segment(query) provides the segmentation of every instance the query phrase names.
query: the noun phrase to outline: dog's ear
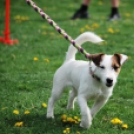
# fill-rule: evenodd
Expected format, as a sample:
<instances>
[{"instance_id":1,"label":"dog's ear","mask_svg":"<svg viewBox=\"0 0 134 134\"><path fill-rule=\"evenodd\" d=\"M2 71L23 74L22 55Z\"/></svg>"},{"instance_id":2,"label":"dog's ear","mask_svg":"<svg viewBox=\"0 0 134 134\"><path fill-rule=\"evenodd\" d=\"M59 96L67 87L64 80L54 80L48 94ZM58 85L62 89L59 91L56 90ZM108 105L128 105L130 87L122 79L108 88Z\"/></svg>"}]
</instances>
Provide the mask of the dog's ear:
<instances>
[{"instance_id":1,"label":"dog's ear","mask_svg":"<svg viewBox=\"0 0 134 134\"><path fill-rule=\"evenodd\" d=\"M102 53L98 54L92 54L91 57L92 62L93 61L96 66L99 66L101 61L102 61L102 59L104 55L105 54Z\"/></svg>"},{"instance_id":2,"label":"dog's ear","mask_svg":"<svg viewBox=\"0 0 134 134\"><path fill-rule=\"evenodd\" d=\"M129 57L123 54L114 54L114 58L115 58L119 65L123 65L123 64L128 58Z\"/></svg>"}]
</instances>

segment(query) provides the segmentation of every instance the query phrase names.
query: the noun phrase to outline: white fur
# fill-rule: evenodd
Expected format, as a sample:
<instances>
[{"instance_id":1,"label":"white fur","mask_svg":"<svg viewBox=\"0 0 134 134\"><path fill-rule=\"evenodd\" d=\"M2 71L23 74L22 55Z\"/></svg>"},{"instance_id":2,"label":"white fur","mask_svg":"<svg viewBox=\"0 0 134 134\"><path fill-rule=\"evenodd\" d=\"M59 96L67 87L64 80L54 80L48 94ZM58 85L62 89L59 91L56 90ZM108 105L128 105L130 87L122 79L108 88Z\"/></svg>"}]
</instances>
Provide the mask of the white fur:
<instances>
[{"instance_id":1,"label":"white fur","mask_svg":"<svg viewBox=\"0 0 134 134\"><path fill-rule=\"evenodd\" d=\"M85 128L89 128L91 126L93 117L95 116L98 111L102 108L112 94L113 88L117 80L118 73L114 71L114 70L111 66L112 60L112 56L114 55L104 55L103 59L100 63L100 66L104 66L105 68L103 69L97 66L92 62L91 63L92 70L96 76L97 75L100 79L100 81L97 80L91 75L89 67L89 62L85 61L77 60L75 60L75 55L77 51L71 44L68 49L68 50L65 61L61 67L57 70L54 76L53 83L53 87L51 97L49 98L48 105L47 114L47 118L54 118L54 114L53 112L54 108L54 104L59 98L63 91L66 86L70 86L73 88L72 89L69 96L67 108L68 109L74 108L74 100L77 95L77 97L78 103L80 107L81 113L81 121L80 126ZM90 32L87 32L82 34L75 40L78 45L82 45L84 42L89 41L94 43L98 43L104 40L101 39L101 38L94 34ZM95 101L94 105L90 108L89 108L86 101L91 99L94 99ZM107 84L107 78L109 78L113 80L113 85L112 85L108 87ZM128 57L122 54L121 53L122 58L121 60L121 64L125 63L124 62L127 58Z\"/></svg>"}]
</instances>

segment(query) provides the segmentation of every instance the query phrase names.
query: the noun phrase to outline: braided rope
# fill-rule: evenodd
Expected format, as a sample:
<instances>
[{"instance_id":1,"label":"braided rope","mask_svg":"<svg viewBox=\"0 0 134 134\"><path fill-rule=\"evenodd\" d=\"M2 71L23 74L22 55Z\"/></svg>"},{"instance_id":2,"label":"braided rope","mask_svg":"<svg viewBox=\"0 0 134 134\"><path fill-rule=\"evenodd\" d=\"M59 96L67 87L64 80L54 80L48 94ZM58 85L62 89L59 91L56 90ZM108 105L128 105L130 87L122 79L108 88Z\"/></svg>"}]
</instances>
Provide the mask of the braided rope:
<instances>
[{"instance_id":1,"label":"braided rope","mask_svg":"<svg viewBox=\"0 0 134 134\"><path fill-rule=\"evenodd\" d=\"M55 28L62 36L63 34L63 36L66 40L70 41L70 42L77 50L83 54L84 54L87 59L91 60L91 55L84 50L83 48L76 44L76 42L62 29L49 17L46 13L44 13L42 9L41 9L37 6L35 4L32 0L26 0L26 1L28 4L29 5L33 7L35 11L39 13L42 17L42 18L47 20L49 24Z\"/></svg>"}]
</instances>

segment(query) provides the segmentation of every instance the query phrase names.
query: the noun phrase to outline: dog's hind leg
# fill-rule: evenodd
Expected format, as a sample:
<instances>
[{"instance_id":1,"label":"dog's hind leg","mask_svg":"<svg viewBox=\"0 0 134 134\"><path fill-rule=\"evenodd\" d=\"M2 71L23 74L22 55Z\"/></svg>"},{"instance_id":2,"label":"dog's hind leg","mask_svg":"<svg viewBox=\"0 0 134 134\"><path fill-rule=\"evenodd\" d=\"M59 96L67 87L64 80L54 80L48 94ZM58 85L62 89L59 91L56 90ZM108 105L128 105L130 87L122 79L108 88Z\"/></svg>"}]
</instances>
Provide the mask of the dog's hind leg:
<instances>
[{"instance_id":1,"label":"dog's hind leg","mask_svg":"<svg viewBox=\"0 0 134 134\"><path fill-rule=\"evenodd\" d=\"M47 116L46 114L47 118L54 118L54 112L53 114L54 109L54 105L55 103L60 97L63 91L64 87L62 83L63 82L58 83L60 82L56 83L53 85L52 94L51 92L51 97L49 98L47 112Z\"/></svg>"},{"instance_id":2,"label":"dog's hind leg","mask_svg":"<svg viewBox=\"0 0 134 134\"><path fill-rule=\"evenodd\" d=\"M67 109L74 109L74 104L75 98L77 94L76 90L74 88L70 91L68 101Z\"/></svg>"}]
</instances>

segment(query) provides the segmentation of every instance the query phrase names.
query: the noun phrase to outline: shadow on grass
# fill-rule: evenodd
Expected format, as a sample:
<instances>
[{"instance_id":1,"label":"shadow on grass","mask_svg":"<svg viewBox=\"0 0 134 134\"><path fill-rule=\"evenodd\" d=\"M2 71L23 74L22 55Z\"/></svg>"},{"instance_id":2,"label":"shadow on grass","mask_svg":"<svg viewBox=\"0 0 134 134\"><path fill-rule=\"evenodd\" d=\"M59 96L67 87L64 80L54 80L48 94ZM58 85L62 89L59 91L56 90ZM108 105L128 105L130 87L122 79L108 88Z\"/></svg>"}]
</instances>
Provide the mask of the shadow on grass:
<instances>
[{"instance_id":1,"label":"shadow on grass","mask_svg":"<svg viewBox=\"0 0 134 134\"><path fill-rule=\"evenodd\" d=\"M55 119L48 119L47 120L46 115L28 115L22 116L18 118L14 119L15 118L5 119L6 125L7 126L9 126L7 130L7 132L14 132L12 133L17 134L19 131L19 134L27 133L28 134L59 134L63 133L63 130L67 128L70 128L72 132L77 133L75 132L80 131L80 133L83 129L79 127L79 124L76 125L72 124L65 124L61 121L60 117L62 116L60 114L56 114L58 115L55 115ZM16 122L20 122L21 121L25 124L21 127L15 127L14 125Z\"/></svg>"}]
</instances>

